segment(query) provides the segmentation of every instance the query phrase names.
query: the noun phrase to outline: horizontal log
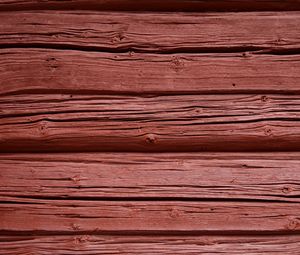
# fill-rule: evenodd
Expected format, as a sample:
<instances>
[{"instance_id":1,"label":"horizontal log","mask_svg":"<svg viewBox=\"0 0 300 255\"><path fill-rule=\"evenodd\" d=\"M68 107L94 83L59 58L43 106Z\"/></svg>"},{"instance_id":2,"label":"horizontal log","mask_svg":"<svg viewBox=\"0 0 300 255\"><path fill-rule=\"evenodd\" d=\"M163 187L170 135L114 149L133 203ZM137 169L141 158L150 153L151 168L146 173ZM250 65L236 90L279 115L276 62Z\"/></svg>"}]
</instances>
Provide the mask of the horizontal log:
<instances>
[{"instance_id":1,"label":"horizontal log","mask_svg":"<svg viewBox=\"0 0 300 255\"><path fill-rule=\"evenodd\" d=\"M300 55L265 55L234 53L230 54L171 54L113 53L85 52L72 50L22 49L1 49L0 53L1 57L0 62L0 94L17 93L25 91L44 92L66 91L74 93L90 93L94 94L101 93L151 93L155 94L162 93L174 94L191 93L255 93L259 91L287 92L300 93L300 68L299 63Z\"/></svg>"},{"instance_id":2,"label":"horizontal log","mask_svg":"<svg viewBox=\"0 0 300 255\"><path fill-rule=\"evenodd\" d=\"M300 239L299 235L255 236L166 236L117 236L77 235L71 236L62 235L58 236L12 236L0 237L0 254L5 255L21 255L28 254L29 251L34 254L45 255L52 253L59 255L77 255L100 254L130 254L134 255L147 254L160 254L173 255L183 254L187 255L210 254L217 254L238 255L243 254L250 255L273 254L278 254L295 255L299 250L299 245Z\"/></svg>"},{"instance_id":3,"label":"horizontal log","mask_svg":"<svg viewBox=\"0 0 300 255\"><path fill-rule=\"evenodd\" d=\"M143 154L123 153L111 154L107 153L71 154L59 153L61 154L6 154L0 155L0 196L7 197L20 197L84 199L146 198L159 199L225 199L238 199L299 202L300 192L300 153L224 153L152 154Z\"/></svg>"},{"instance_id":4,"label":"horizontal log","mask_svg":"<svg viewBox=\"0 0 300 255\"><path fill-rule=\"evenodd\" d=\"M106 10L137 11L206 11L254 11L286 10L300 10L300 0L286 0L282 1L274 0L213 0L215 1L207 0L163 0L165 1L157 0L148 0L144 1L128 0L70 0L66 1L48 0L6 0L0 2L0 10L14 10L43 9L71 9Z\"/></svg>"},{"instance_id":5,"label":"horizontal log","mask_svg":"<svg viewBox=\"0 0 300 255\"><path fill-rule=\"evenodd\" d=\"M300 107L300 99L298 95L279 95L271 94L249 95L191 95L169 96L152 96L148 97L123 95L116 96L112 95L100 96L69 94L22 94L2 96L0 100L1 116L0 133L0 152L79 151L221 151L233 151L300 150Z\"/></svg>"},{"instance_id":6,"label":"horizontal log","mask_svg":"<svg viewBox=\"0 0 300 255\"><path fill-rule=\"evenodd\" d=\"M20 234L24 232L33 234L86 233L94 233L101 234L118 232L119 234L142 233L212 233L217 234L244 233L262 234L271 233L298 233L300 229L299 213L300 209L300 203L282 203L212 202L195 202L189 201L185 202L173 201L112 201L40 199L10 198L1 197L0 210L1 217L0 226L0 231Z\"/></svg>"},{"instance_id":7,"label":"horizontal log","mask_svg":"<svg viewBox=\"0 0 300 255\"><path fill-rule=\"evenodd\" d=\"M298 51L300 39L298 31L300 24L300 12L275 12L233 13L194 14L178 13L134 13L96 12L80 12L49 11L45 12L28 12L0 13L0 47L36 47L70 49L77 49L89 51L136 51L159 52L195 52L228 52L262 50L268 50L272 52L280 52L289 50Z\"/></svg>"}]
</instances>

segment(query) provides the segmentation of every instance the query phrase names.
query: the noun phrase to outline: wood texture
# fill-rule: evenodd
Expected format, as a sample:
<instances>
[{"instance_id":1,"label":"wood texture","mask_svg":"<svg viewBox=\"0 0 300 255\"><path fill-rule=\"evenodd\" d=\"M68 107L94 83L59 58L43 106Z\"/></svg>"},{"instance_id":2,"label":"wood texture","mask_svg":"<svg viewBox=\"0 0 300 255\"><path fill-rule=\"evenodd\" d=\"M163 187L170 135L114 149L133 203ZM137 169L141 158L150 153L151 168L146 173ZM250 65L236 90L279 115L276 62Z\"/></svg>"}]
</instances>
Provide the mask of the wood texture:
<instances>
[{"instance_id":1,"label":"wood texture","mask_svg":"<svg viewBox=\"0 0 300 255\"><path fill-rule=\"evenodd\" d=\"M235 151L300 150L300 141L300 107L300 96L267 94L253 95L202 95L156 96L145 97L137 96L102 96L63 94L21 94L1 97L0 102L1 111L0 138L0 148L1 152L18 151L107 151Z\"/></svg>"},{"instance_id":2,"label":"wood texture","mask_svg":"<svg viewBox=\"0 0 300 255\"><path fill-rule=\"evenodd\" d=\"M201 14L173 13L144 13L86 12L74 11L70 12L62 11L47 11L43 12L5 12L0 14L0 47L36 47L68 49L79 49L87 51L101 51L120 52L133 51L173 53L232 52L242 52L263 50L273 52L283 53L288 50L299 53L299 48L300 37L298 32L300 24L299 12L265 12L243 13L207 13Z\"/></svg>"},{"instance_id":3,"label":"wood texture","mask_svg":"<svg viewBox=\"0 0 300 255\"><path fill-rule=\"evenodd\" d=\"M106 233L117 232L121 234L140 233L175 233L179 234L190 233L218 233L222 234L237 233L298 233L300 229L299 213L300 203L260 203L254 202L250 203L244 202L203 202L199 201L195 202L165 201L117 201L73 200L12 198L2 197L0 207L1 220L0 225L0 232L15 232L20 235L22 231L30 233L56 234L61 233Z\"/></svg>"},{"instance_id":4,"label":"wood texture","mask_svg":"<svg viewBox=\"0 0 300 255\"><path fill-rule=\"evenodd\" d=\"M300 239L299 235L253 236L157 236L159 235L151 236L109 236L81 235L69 236L62 235L58 236L23 236L19 237L13 236L0 237L1 248L0 255L21 255L33 253L33 254L46 255L52 254L63 255L79 255L102 254L132 254L136 255L145 254L164 254L168 255L179 254L194 255L203 254L207 255L212 254L217 254L238 255L243 254L250 255L273 254L281 254L294 255L298 253Z\"/></svg>"},{"instance_id":5,"label":"wood texture","mask_svg":"<svg viewBox=\"0 0 300 255\"><path fill-rule=\"evenodd\" d=\"M252 54L244 56L242 53L222 54L167 54L113 53L86 52L71 50L19 49L1 49L0 53L1 57L0 62L0 94L13 93L19 93L24 91L45 92L65 91L75 93L157 93L231 93L248 92L252 93L266 91L292 93L300 93L299 76L300 67L298 63L300 59L299 55L260 55Z\"/></svg>"},{"instance_id":6,"label":"wood texture","mask_svg":"<svg viewBox=\"0 0 300 255\"><path fill-rule=\"evenodd\" d=\"M70 0L66 1L48 0L2 0L0 3L0 10L14 10L12 11L28 9L81 9L104 10L139 11L199 11L247 11L268 10L266 11L275 10L300 10L300 0L286 0L282 1L278 0L213 0L215 1L207 0L166 0L162 1L158 0L147 0L143 1L131 0Z\"/></svg>"},{"instance_id":7,"label":"wood texture","mask_svg":"<svg viewBox=\"0 0 300 255\"><path fill-rule=\"evenodd\" d=\"M71 154L66 153L58 154L6 154L0 155L0 197L26 197L66 199L99 199L132 198L141 199L145 198L160 199L224 199L224 203L231 199L299 202L300 188L300 153L217 153L149 154L119 153L115 154L107 153Z\"/></svg>"},{"instance_id":8,"label":"wood texture","mask_svg":"<svg viewBox=\"0 0 300 255\"><path fill-rule=\"evenodd\" d=\"M63 254L256 254L298 254L300 233L300 113L300 75L299 55L300 1L235 0L211 1L184 0L146 1L124 0L22 0L0 0L0 255Z\"/></svg>"}]
</instances>

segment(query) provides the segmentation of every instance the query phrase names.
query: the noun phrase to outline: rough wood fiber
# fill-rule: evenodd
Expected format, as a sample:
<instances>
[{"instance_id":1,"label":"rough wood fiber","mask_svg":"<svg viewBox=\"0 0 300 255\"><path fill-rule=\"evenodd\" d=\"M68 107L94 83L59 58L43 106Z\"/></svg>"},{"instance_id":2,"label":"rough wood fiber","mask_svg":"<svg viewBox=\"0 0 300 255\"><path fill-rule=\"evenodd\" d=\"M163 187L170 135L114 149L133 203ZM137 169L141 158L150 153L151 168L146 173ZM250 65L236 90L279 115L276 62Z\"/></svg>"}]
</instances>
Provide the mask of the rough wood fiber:
<instances>
[{"instance_id":1,"label":"rough wood fiber","mask_svg":"<svg viewBox=\"0 0 300 255\"><path fill-rule=\"evenodd\" d=\"M171 199L224 199L224 203L230 199L237 199L299 202L300 192L300 153L202 153L166 154L138 154L126 153L110 154L106 153L72 154L62 153L58 154L8 154L0 155L0 197L21 197L90 199L138 198Z\"/></svg>"},{"instance_id":2,"label":"rough wood fiber","mask_svg":"<svg viewBox=\"0 0 300 255\"><path fill-rule=\"evenodd\" d=\"M123 13L79 11L84 10L106 10L227 11L300 10L300 1L209 1L171 0L167 1L99 0L40 1L36 0L0 0L0 152L84 151L186 151L186 153L162 153L158 154L116 153L0 154L0 254L136 254L297 254L299 250L300 216L299 152L274 153L275 150L300 150L299 97L300 92L299 71L299 12L211 13L192 14L174 13ZM211 150L226 151L271 151L266 153L188 153L188 151L206 151ZM2 12L6 10L24 10L19 12ZM72 11L48 11L51 9ZM46 11L28 11L35 9Z\"/></svg>"},{"instance_id":3,"label":"rough wood fiber","mask_svg":"<svg viewBox=\"0 0 300 255\"><path fill-rule=\"evenodd\" d=\"M266 91L292 93L300 93L300 67L299 63L300 55L265 55L234 53L202 54L171 54L111 53L87 52L72 50L26 49L0 49L0 94L11 93L19 93L25 91L44 92L70 91L74 93L112 93L116 94L125 93L207 93L254 93L260 91Z\"/></svg>"},{"instance_id":4,"label":"rough wood fiber","mask_svg":"<svg viewBox=\"0 0 300 255\"><path fill-rule=\"evenodd\" d=\"M83 12L47 11L43 12L15 12L0 13L0 47L36 47L70 49L79 49L87 51L134 51L174 53L185 52L225 52L265 50L282 53L292 51L300 51L299 44L300 40L299 29L300 25L299 12L266 12L244 13L209 13L201 14L173 13L145 13Z\"/></svg>"},{"instance_id":5,"label":"rough wood fiber","mask_svg":"<svg viewBox=\"0 0 300 255\"><path fill-rule=\"evenodd\" d=\"M299 249L300 235L244 236L156 236L140 236L106 236L84 235L75 235L73 236L61 235L59 236L22 236L18 237L14 236L0 237L1 255L19 255L30 254L29 251L33 254L46 255L54 254L59 255L80 255L103 254L130 254L134 255L147 254L158 254L175 255L179 254L192 255L204 254L207 255L215 254L238 255L244 254L249 255L274 254L283 255L281 254L292 255L298 254Z\"/></svg>"},{"instance_id":6,"label":"rough wood fiber","mask_svg":"<svg viewBox=\"0 0 300 255\"><path fill-rule=\"evenodd\" d=\"M143 1L135 0L59 0L61 1L53 0L2 0L0 3L0 10L10 10L47 9L81 9L104 10L139 11L201 11L259 11L264 10L268 11L272 10L276 10L280 11L285 10L300 10L300 1L298 0L234 0L165 0L147 0Z\"/></svg>"},{"instance_id":7,"label":"rough wood fiber","mask_svg":"<svg viewBox=\"0 0 300 255\"><path fill-rule=\"evenodd\" d=\"M0 135L0 148L1 152L18 151L150 151L250 151L281 150L300 150L300 141L300 100L299 96L267 94L253 95L191 95L142 97L138 96L102 96L63 94L20 94L0 97L1 114Z\"/></svg>"},{"instance_id":8,"label":"rough wood fiber","mask_svg":"<svg viewBox=\"0 0 300 255\"><path fill-rule=\"evenodd\" d=\"M117 201L75 200L43 199L11 198L1 196L0 212L1 216L0 229L1 233L14 232L20 235L23 231L31 233L57 234L62 233L107 233L116 232L120 234L140 233L175 233L179 234L190 233L217 233L221 234L240 233L246 234L255 233L265 234L270 233L299 233L300 227L299 213L300 203L278 203L272 202L266 203L250 202L216 202L188 201L184 202L176 201Z\"/></svg>"}]
</instances>

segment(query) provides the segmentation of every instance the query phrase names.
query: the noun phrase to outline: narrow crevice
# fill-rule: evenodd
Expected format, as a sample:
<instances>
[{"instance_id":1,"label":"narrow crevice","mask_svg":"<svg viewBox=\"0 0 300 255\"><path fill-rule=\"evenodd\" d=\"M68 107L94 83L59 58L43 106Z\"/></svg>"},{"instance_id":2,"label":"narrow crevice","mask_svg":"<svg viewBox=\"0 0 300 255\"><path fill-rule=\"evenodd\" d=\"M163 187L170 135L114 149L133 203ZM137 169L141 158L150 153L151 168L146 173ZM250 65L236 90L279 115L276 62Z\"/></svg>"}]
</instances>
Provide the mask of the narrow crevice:
<instances>
[{"instance_id":1,"label":"narrow crevice","mask_svg":"<svg viewBox=\"0 0 300 255\"><path fill-rule=\"evenodd\" d=\"M279 48L272 48L259 50L255 52L252 53L257 54L276 55L300 55L300 48L283 48L277 47Z\"/></svg>"},{"instance_id":2,"label":"narrow crevice","mask_svg":"<svg viewBox=\"0 0 300 255\"><path fill-rule=\"evenodd\" d=\"M269 48L248 45L242 46L232 46L224 47L226 46L216 47L180 47L172 49L163 48L159 48L159 46L153 45L146 46L142 48L138 45L128 46L106 47L86 45L80 45L61 43L0 43L0 49L46 49L59 50L82 51L86 52L119 53L134 53L132 52L141 53L166 54L199 54L222 53L235 53L252 52L269 51Z\"/></svg>"},{"instance_id":3,"label":"narrow crevice","mask_svg":"<svg viewBox=\"0 0 300 255\"><path fill-rule=\"evenodd\" d=\"M179 120L187 123L178 123L179 119L173 118L175 119L156 119L152 120L148 118L143 119L139 119L133 118L132 119L126 118L112 119L114 118L107 119L103 118L91 117L77 118L61 119L41 118L36 120L15 122L12 124L16 125L35 124L45 121L47 122L58 123L68 123L77 122L97 121L101 120L102 123L117 121L127 122L128 123L132 122L134 123L141 122L146 119L149 122L165 123L166 122L172 123L173 121L178 126L195 126L216 125L220 125L243 124L248 124L266 122L270 123L275 122L296 122L300 121L300 118L294 117L278 117L260 118L245 120L220 121L209 121L203 122L204 119L216 118L221 117L227 117L225 114L224 116L202 117L202 122L196 122L197 120L196 118L192 118L192 120ZM128 130L137 129L136 127L124 128L120 127L119 130ZM15 118L15 116L7 116L4 118ZM241 116L236 115L237 118ZM0 117L1 119L5 117Z\"/></svg>"},{"instance_id":4,"label":"narrow crevice","mask_svg":"<svg viewBox=\"0 0 300 255\"><path fill-rule=\"evenodd\" d=\"M127 54L131 55L134 53L143 53L164 55L189 54L207 54L222 53L227 54L242 53L239 57L247 57L246 53L250 53L258 55L262 54L275 55L300 55L300 48L286 48L279 46L270 47L260 46L247 45L241 46L235 46L203 47L179 47L171 49L166 48L162 47L161 49L158 45L151 45L151 44L141 47L139 45L108 47L99 46L91 45L81 45L62 43L21 43L0 43L0 49L37 49L54 50L77 51L89 52L102 53L114 53Z\"/></svg>"},{"instance_id":5,"label":"narrow crevice","mask_svg":"<svg viewBox=\"0 0 300 255\"><path fill-rule=\"evenodd\" d=\"M131 91L122 90L117 91L113 90L95 89L96 90L90 89L46 89L48 88L24 89L0 93L0 96L9 96L27 94L61 94L82 95L90 95L97 96L95 95L104 96L104 95L111 96L133 96L146 97L167 96L190 95L250 95L263 94L286 95L300 95L300 90L296 88L293 90L291 89L287 90L283 87L280 89L273 89L269 90L263 89L240 89L236 87L233 89L208 89L203 91L187 90L178 90L174 91L166 90L167 91L162 90L144 91L146 92L138 91ZM230 83L228 86L232 86Z\"/></svg>"},{"instance_id":6,"label":"narrow crevice","mask_svg":"<svg viewBox=\"0 0 300 255\"><path fill-rule=\"evenodd\" d=\"M300 10L300 2L293 0L287 0L283 1L273 0L225 0L221 1L219 0L211 1L207 0L203 1L191 0L156 0L146 1L124 0L103 1L91 0L72 1L72 0L41 0L37 1L5 1L0 6L0 11L14 11L37 10L72 10L82 11L86 10L101 11L145 12L182 12L180 11L189 12L198 12L202 13L207 12L243 12L278 11L295 11Z\"/></svg>"},{"instance_id":7,"label":"narrow crevice","mask_svg":"<svg viewBox=\"0 0 300 255\"><path fill-rule=\"evenodd\" d=\"M273 236L287 236L296 235L300 234L300 230L280 230L276 231L270 230L231 230L189 230L191 231L183 230L113 230L100 230L95 229L95 230L86 231L78 230L63 231L63 230L58 231L54 230L25 230L19 231L9 230L0 230L0 236L51 236L49 235L61 236L66 235L71 236L82 235L105 236L128 236L132 237L151 236L175 236L185 237L192 236L203 236L201 235L210 236Z\"/></svg>"},{"instance_id":8,"label":"narrow crevice","mask_svg":"<svg viewBox=\"0 0 300 255\"><path fill-rule=\"evenodd\" d=\"M224 203L229 202L244 203L284 203L288 204L295 203L299 203L299 201L286 201L278 199L270 199L262 198L258 199L244 198L207 198L185 197L137 197L133 196L129 197L89 197L91 196L68 197L46 196L40 195L22 196L14 196L10 198L25 199L31 199L32 202L27 201L23 202L15 201L1 201L0 199L0 204L6 203L15 204L25 203L28 204L32 203L33 204L38 204L43 203L49 201L72 201L93 202L97 201L110 202L156 202L158 203L163 202L201 202L210 203L220 202ZM284 198L288 198L288 196L283 196L278 195L273 197ZM293 196L293 198L300 198L300 196ZM11 196L7 196L8 198Z\"/></svg>"}]
</instances>

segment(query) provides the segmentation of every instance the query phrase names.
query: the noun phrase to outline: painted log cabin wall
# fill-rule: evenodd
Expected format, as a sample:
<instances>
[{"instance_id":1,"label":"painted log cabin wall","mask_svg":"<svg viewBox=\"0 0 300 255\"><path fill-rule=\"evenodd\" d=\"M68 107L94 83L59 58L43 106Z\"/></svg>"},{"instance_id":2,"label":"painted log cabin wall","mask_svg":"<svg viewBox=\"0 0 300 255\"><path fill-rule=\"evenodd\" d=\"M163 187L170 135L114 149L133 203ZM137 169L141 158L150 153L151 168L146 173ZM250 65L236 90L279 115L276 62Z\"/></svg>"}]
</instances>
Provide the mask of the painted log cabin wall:
<instances>
[{"instance_id":1,"label":"painted log cabin wall","mask_svg":"<svg viewBox=\"0 0 300 255\"><path fill-rule=\"evenodd\" d=\"M59 254L206 254L299 254L300 245L300 0L277 1L273 0L164 0L71 0L67 1L0 0L0 255Z\"/></svg>"}]
</instances>

